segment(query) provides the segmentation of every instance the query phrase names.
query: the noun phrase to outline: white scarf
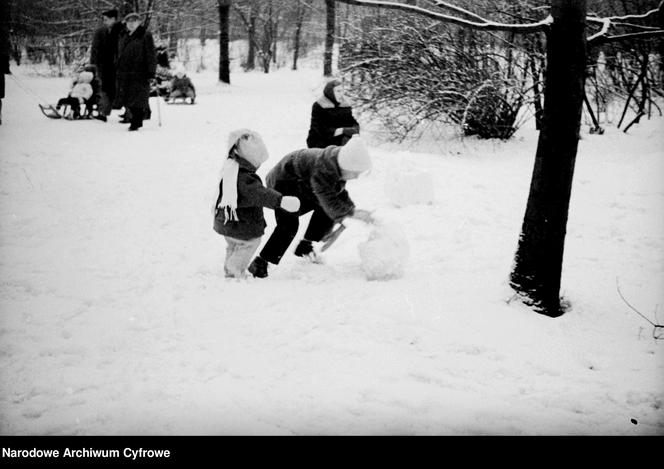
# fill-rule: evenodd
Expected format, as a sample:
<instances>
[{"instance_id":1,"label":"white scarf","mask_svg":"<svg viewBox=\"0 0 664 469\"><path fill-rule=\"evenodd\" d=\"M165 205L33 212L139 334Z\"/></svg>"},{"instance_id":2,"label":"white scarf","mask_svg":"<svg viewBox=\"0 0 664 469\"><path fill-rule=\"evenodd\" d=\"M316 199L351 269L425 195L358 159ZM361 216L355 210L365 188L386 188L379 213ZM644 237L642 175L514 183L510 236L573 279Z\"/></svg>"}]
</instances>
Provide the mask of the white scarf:
<instances>
[{"instance_id":1,"label":"white scarf","mask_svg":"<svg viewBox=\"0 0 664 469\"><path fill-rule=\"evenodd\" d=\"M223 182L223 191L222 196L217 208L223 210L225 219L224 224L230 220L234 221L238 221L237 210L237 197L238 199L237 185L239 166L238 162L232 158L227 158L224 163L221 175L221 179Z\"/></svg>"}]
</instances>

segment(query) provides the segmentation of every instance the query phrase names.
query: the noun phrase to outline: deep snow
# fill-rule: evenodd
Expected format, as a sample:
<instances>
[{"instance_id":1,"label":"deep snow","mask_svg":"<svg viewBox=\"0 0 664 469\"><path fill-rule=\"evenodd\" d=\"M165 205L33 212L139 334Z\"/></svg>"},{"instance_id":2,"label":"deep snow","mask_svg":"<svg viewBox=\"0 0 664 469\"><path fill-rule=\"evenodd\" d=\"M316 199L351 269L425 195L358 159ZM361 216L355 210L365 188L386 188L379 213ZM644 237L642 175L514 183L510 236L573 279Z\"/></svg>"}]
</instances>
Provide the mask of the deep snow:
<instances>
[{"instance_id":1,"label":"deep snow","mask_svg":"<svg viewBox=\"0 0 664 469\"><path fill-rule=\"evenodd\" d=\"M288 255L266 280L230 281L223 278L224 240L213 232L210 209L229 130L250 126L263 135L272 157L258 172L263 176L285 153L304 147L311 104L322 88L319 70L235 73L230 86L217 83L213 73L190 74L200 93L195 106L169 106L152 99L153 118L138 132L128 132L114 114L108 123L53 121L39 114L38 101L54 102L66 92L69 79L38 77L20 66L8 80L0 136L0 312L0 433L6 435L364 434L381 435L651 435L664 433L664 342L652 339L652 326L627 307L618 294L616 283L629 302L652 321L664 301L664 134L660 117L633 127L627 135L609 125L604 136L583 134L577 161L566 243L562 291L573 309L557 320L537 315L515 300L507 283L527 198L537 139L536 131L524 127L509 143L453 137L428 146L385 143L380 132L368 133L375 168L370 175L349 183L349 192L359 207L371 209L382 222L400 225L407 235L410 253L403 277L389 281L366 281L357 247L368 239L371 228L349 219L345 233L325 254L325 265L312 265ZM433 203L393 204L394 173L431 174L435 191ZM274 216L266 210L270 233Z\"/></svg>"}]
</instances>

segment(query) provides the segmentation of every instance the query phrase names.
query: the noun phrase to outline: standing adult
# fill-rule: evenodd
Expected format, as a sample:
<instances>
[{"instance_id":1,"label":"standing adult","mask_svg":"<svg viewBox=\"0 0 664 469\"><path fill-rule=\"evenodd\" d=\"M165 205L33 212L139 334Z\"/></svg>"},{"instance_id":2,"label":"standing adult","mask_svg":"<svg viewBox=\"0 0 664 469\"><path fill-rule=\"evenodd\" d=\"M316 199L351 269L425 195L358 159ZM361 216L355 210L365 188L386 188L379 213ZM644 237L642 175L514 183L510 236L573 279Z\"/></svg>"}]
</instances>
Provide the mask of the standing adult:
<instances>
[{"instance_id":1,"label":"standing adult","mask_svg":"<svg viewBox=\"0 0 664 469\"><path fill-rule=\"evenodd\" d=\"M115 63L118 51L118 43L121 32L124 26L121 22L118 22L118 12L115 8L102 12L103 25L95 31L91 48L90 63L96 66L98 75L101 82L102 97L98 106L98 119L106 121L111 112L116 93L116 69Z\"/></svg>"},{"instance_id":2,"label":"standing adult","mask_svg":"<svg viewBox=\"0 0 664 469\"><path fill-rule=\"evenodd\" d=\"M307 142L308 148L324 148L330 145L342 146L354 135L359 133L360 129L359 124L353 116L351 107L344 95L342 81L334 79L326 83L322 96L312 105L311 119Z\"/></svg>"},{"instance_id":3,"label":"standing adult","mask_svg":"<svg viewBox=\"0 0 664 469\"><path fill-rule=\"evenodd\" d=\"M10 68L9 61L11 50L9 34L10 28L10 19L9 2L4 1L0 3L0 125L2 122L2 100L5 96L5 74L10 74Z\"/></svg>"},{"instance_id":4,"label":"standing adult","mask_svg":"<svg viewBox=\"0 0 664 469\"><path fill-rule=\"evenodd\" d=\"M155 76L156 68L156 55L153 37L142 24L141 17L135 13L130 13L125 18L127 33L121 36L118 47L117 72L117 93L114 105L118 107L123 106L130 112L129 131L135 131L142 127L142 123L146 117L146 111L149 107L150 81Z\"/></svg>"},{"instance_id":5,"label":"standing adult","mask_svg":"<svg viewBox=\"0 0 664 469\"><path fill-rule=\"evenodd\" d=\"M371 161L367 148L358 135L352 138L345 146L329 146L323 149L317 148L297 150L285 156L268 174L266 178L267 186L286 196L295 196L301 200L300 210L294 214L279 209L275 210L276 227L260 253L252 262L248 269L254 277L263 278L268 276L268 263L278 264L298 232L300 216L313 211L303 238L298 244L294 252L296 256L319 262L317 255L313 248L313 243L320 241L331 231L335 224L350 216L371 224L373 219L369 211L356 208L345 187L348 180L355 179L371 168Z\"/></svg>"}]
</instances>

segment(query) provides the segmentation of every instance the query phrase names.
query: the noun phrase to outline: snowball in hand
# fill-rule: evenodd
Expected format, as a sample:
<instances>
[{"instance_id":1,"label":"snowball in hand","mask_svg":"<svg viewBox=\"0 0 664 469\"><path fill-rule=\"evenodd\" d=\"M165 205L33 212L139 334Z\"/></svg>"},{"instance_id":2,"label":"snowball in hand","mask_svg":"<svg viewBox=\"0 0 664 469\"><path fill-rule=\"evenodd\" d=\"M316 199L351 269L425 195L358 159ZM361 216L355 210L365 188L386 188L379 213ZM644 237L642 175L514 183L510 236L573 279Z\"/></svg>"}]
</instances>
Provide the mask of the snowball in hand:
<instances>
[{"instance_id":1,"label":"snowball in hand","mask_svg":"<svg viewBox=\"0 0 664 469\"><path fill-rule=\"evenodd\" d=\"M403 230L397 225L393 224L377 225L372 231L367 241L359 245L359 252L361 260L361 265L367 279L370 280L387 280L396 279L402 277L404 273L404 269L410 253L408 241Z\"/></svg>"}]
</instances>

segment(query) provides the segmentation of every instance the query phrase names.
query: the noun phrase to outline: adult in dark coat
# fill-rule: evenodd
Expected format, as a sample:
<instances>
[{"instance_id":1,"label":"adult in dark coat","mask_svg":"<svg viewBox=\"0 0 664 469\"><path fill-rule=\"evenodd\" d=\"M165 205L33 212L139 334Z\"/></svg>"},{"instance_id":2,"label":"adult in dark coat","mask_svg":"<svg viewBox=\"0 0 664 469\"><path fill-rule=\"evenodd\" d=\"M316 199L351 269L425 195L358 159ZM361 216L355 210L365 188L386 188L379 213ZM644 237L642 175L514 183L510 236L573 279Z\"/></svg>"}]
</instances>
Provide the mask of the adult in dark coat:
<instances>
[{"instance_id":1,"label":"adult in dark coat","mask_svg":"<svg viewBox=\"0 0 664 469\"><path fill-rule=\"evenodd\" d=\"M125 18L127 33L120 38L118 49L118 55L116 71L117 75L117 93L114 105L126 107L131 114L129 131L134 131L139 129L145 116L145 110L149 108L150 80L155 76L156 68L156 55L153 37L150 32L145 29L138 14L132 13Z\"/></svg>"},{"instance_id":2,"label":"adult in dark coat","mask_svg":"<svg viewBox=\"0 0 664 469\"><path fill-rule=\"evenodd\" d=\"M374 222L369 211L356 208L345 187L348 180L354 179L371 168L371 161L366 147L359 136L353 138L344 146L329 146L323 149L319 148L297 150L285 156L268 174L266 178L267 186L286 196L294 196L299 198L301 203L299 212L291 213L281 210L275 210L276 227L258 256L252 262L248 270L254 277L267 278L267 263L278 264L298 232L299 226L299 217L313 211L303 239L299 243L294 252L296 256L306 258L314 262L319 262L312 243L320 241L331 231L334 225L348 217L356 218L369 223Z\"/></svg>"},{"instance_id":3,"label":"adult in dark coat","mask_svg":"<svg viewBox=\"0 0 664 469\"><path fill-rule=\"evenodd\" d=\"M311 122L306 145L310 148L324 148L330 145L342 146L355 134L359 134L360 126L353 116L351 107L343 95L340 81L335 79L328 82L324 88L323 95L312 105Z\"/></svg>"},{"instance_id":4,"label":"adult in dark coat","mask_svg":"<svg viewBox=\"0 0 664 469\"><path fill-rule=\"evenodd\" d=\"M103 12L102 17L104 25L95 31L92 44L90 58L90 63L96 66L97 70L97 76L101 82L101 89L102 93L100 101L98 104L98 114L102 120L106 120L106 116L110 115L112 104L115 98L116 92L116 67L115 62L117 57L119 36L124 28L123 24L117 21L118 13L117 9L112 9Z\"/></svg>"},{"instance_id":5,"label":"adult in dark coat","mask_svg":"<svg viewBox=\"0 0 664 469\"><path fill-rule=\"evenodd\" d=\"M11 50L9 33L10 29L10 9L9 2L4 1L0 3L0 125L2 122L2 100L5 96L5 74L10 74L10 68L9 61Z\"/></svg>"}]
</instances>

